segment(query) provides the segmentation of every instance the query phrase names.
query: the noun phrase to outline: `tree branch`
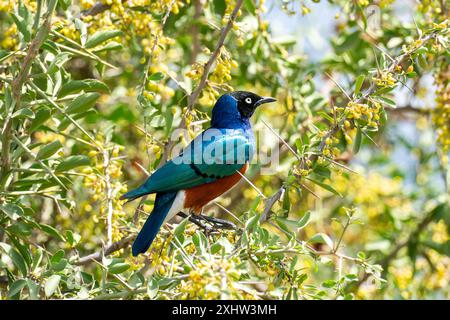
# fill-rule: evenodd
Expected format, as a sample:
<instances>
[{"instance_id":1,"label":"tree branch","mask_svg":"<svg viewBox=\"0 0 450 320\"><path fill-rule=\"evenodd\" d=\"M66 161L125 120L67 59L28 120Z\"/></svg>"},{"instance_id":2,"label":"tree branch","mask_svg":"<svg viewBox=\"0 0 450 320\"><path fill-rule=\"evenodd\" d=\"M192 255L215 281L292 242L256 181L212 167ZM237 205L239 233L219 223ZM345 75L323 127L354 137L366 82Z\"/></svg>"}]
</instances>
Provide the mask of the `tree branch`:
<instances>
[{"instance_id":1,"label":"tree branch","mask_svg":"<svg viewBox=\"0 0 450 320\"><path fill-rule=\"evenodd\" d=\"M190 215L188 220L190 221L198 226L203 229L205 233L210 234L218 229L236 230L239 229L235 224L229 221L206 216L202 215L197 216L195 215ZM103 256L107 256L124 248L128 246L129 244L135 237L133 234L122 239L107 246L102 250L80 258L73 264L78 265L85 265L90 263L95 260L96 261L100 261ZM177 214L184 219L189 216L181 212ZM212 224L212 227L202 222L203 221Z\"/></svg>"},{"instance_id":2,"label":"tree branch","mask_svg":"<svg viewBox=\"0 0 450 320\"><path fill-rule=\"evenodd\" d=\"M84 16L94 16L103 12L111 8L111 5L105 4L100 2L95 4L90 8L81 12L81 15Z\"/></svg>"},{"instance_id":3,"label":"tree branch","mask_svg":"<svg viewBox=\"0 0 450 320\"><path fill-rule=\"evenodd\" d=\"M10 169L10 150L12 123L12 115L15 109L21 109L21 93L23 85L27 79L32 65L41 47L49 33L51 25L51 20L58 0L50 0L44 20L37 32L35 37L30 44L19 72L12 82L11 87L14 101L14 105L10 107L2 132L2 150L0 176L0 184L3 186L6 181L6 177Z\"/></svg>"},{"instance_id":4,"label":"tree branch","mask_svg":"<svg viewBox=\"0 0 450 320\"><path fill-rule=\"evenodd\" d=\"M103 250L80 258L73 264L78 265L85 265L90 263L94 260L96 261L100 261L103 255L107 256L126 247L134 238L134 236L127 236L119 241L115 242L110 245L106 246Z\"/></svg>"}]
</instances>

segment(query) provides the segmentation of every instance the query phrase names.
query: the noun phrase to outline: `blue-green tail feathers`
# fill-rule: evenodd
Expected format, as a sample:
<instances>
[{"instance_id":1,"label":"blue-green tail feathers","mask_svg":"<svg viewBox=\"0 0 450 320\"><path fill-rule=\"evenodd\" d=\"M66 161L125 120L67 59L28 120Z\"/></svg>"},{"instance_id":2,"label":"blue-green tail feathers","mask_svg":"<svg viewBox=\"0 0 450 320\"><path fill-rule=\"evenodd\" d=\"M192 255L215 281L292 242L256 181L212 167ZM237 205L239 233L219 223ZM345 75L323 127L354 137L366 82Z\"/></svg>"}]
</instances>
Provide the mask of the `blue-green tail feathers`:
<instances>
[{"instance_id":1,"label":"blue-green tail feathers","mask_svg":"<svg viewBox=\"0 0 450 320\"><path fill-rule=\"evenodd\" d=\"M145 253L151 245L157 234L173 203L176 196L177 192L168 192L166 193L160 193L156 194L155 202L153 210L135 240L132 246L132 253L134 257L141 253ZM134 199L140 196L138 192L134 195L132 195L127 199ZM134 190L130 192L131 194ZM127 194L123 195L126 196Z\"/></svg>"},{"instance_id":2,"label":"blue-green tail feathers","mask_svg":"<svg viewBox=\"0 0 450 320\"><path fill-rule=\"evenodd\" d=\"M128 192L124 194L120 197L120 200L129 200L126 202L129 202L143 196L148 194L152 192L148 192L147 188L145 188L145 185L143 185L139 187Z\"/></svg>"}]
</instances>

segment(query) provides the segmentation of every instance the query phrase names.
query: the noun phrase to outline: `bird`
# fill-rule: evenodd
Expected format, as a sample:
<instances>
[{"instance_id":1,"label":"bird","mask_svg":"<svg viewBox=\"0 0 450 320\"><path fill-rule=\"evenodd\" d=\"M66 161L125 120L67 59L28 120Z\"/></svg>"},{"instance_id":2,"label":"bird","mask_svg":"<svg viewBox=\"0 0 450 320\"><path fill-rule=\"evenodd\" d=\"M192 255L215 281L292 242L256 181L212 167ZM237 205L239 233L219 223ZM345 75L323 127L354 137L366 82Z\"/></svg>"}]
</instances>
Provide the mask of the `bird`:
<instances>
[{"instance_id":1,"label":"bird","mask_svg":"<svg viewBox=\"0 0 450 320\"><path fill-rule=\"evenodd\" d=\"M210 127L202 132L186 147L175 157L168 161L147 178L141 186L122 195L119 199L131 201L146 195L156 193L153 209L134 241L132 247L133 256L145 253L149 248L163 225L178 213L188 210L190 214L200 215L204 206L230 189L240 180L247 170L255 152L255 140L250 119L259 105L277 101L271 97L264 97L248 91L235 91L221 95L212 109Z\"/></svg>"}]
</instances>

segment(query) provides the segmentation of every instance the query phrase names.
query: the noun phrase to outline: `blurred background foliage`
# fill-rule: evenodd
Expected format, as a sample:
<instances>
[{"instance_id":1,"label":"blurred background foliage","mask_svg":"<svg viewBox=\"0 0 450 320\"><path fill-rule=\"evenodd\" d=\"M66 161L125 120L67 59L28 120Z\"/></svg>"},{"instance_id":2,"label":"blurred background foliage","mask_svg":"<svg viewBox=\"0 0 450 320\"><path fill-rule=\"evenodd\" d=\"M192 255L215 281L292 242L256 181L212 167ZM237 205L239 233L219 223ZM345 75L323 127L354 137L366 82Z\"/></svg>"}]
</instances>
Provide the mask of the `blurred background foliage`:
<instances>
[{"instance_id":1,"label":"blurred background foliage","mask_svg":"<svg viewBox=\"0 0 450 320\"><path fill-rule=\"evenodd\" d=\"M0 0L0 118L1 140L0 183L0 299L219 299L450 299L449 181L450 115L449 96L448 1L356 0L352 1L176 0ZM254 162L246 176L254 185L244 182L206 208L205 213L235 222L235 230L212 230L210 225L202 228L178 217L163 229L147 255L132 258L129 245L152 208L153 196L139 203L123 205L118 196L137 185L168 157L175 141L185 144L208 125L210 110L219 95L230 90L247 90L278 98L277 104L257 111L253 119L261 150L279 149L279 163L267 174L268 163ZM187 128L187 134L179 134L179 128Z\"/></svg>"}]
</instances>

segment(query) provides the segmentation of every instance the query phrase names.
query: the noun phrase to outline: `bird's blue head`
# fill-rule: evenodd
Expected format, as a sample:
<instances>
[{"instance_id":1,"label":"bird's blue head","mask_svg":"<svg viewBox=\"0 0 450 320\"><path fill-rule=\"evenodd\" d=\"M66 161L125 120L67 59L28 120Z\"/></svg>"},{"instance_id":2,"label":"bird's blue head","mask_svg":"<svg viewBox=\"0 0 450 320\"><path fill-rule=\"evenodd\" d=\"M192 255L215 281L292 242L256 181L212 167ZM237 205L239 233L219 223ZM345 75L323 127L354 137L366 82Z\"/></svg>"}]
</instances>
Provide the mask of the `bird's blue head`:
<instances>
[{"instance_id":1,"label":"bird's blue head","mask_svg":"<svg viewBox=\"0 0 450 320\"><path fill-rule=\"evenodd\" d=\"M276 99L268 97L262 97L254 93L243 91L236 91L222 95L217 101L212 112L211 127L220 129L224 128L229 129L250 128L250 124L249 120L257 107L263 104L276 101Z\"/></svg>"}]
</instances>

